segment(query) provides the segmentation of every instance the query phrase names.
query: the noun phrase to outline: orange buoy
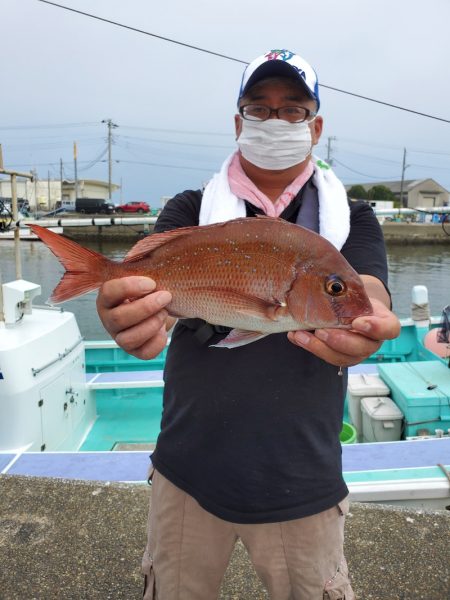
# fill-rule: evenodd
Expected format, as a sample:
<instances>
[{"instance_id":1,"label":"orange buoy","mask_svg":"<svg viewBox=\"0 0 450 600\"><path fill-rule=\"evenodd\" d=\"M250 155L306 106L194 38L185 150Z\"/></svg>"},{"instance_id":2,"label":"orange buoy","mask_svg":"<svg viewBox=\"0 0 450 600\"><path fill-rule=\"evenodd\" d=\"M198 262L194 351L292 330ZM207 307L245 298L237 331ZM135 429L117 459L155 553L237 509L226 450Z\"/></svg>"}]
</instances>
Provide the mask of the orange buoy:
<instances>
[{"instance_id":1,"label":"orange buoy","mask_svg":"<svg viewBox=\"0 0 450 600\"><path fill-rule=\"evenodd\" d=\"M434 328L427 333L424 338L424 346L429 350L435 354L443 358L447 358L450 357L450 343L443 342L439 342L437 338L438 334L441 330L438 328Z\"/></svg>"}]
</instances>

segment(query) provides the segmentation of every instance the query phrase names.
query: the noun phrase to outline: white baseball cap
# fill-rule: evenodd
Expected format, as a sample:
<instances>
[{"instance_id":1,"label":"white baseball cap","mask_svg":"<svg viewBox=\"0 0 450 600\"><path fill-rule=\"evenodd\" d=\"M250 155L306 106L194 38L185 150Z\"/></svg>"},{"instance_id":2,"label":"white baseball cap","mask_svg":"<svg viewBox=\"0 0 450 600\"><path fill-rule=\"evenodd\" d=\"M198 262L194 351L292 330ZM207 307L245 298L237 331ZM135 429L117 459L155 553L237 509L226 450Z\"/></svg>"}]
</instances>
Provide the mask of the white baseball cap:
<instances>
[{"instance_id":1,"label":"white baseball cap","mask_svg":"<svg viewBox=\"0 0 450 600\"><path fill-rule=\"evenodd\" d=\"M268 52L252 61L246 68L243 74L239 93L238 102L254 84L263 79L275 76L282 76L294 78L300 81L308 95L316 102L318 110L320 105L318 79L314 70L304 59L292 52L286 49L277 49L268 51Z\"/></svg>"}]
</instances>

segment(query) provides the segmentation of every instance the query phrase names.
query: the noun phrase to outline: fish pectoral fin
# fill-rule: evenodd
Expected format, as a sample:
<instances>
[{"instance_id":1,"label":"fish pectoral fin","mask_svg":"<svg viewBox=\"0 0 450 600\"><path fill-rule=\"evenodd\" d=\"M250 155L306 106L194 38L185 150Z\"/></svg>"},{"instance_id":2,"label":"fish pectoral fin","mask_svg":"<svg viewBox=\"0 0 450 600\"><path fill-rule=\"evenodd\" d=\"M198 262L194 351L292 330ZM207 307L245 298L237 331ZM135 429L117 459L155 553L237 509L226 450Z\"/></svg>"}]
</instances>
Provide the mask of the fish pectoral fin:
<instances>
[{"instance_id":1,"label":"fish pectoral fin","mask_svg":"<svg viewBox=\"0 0 450 600\"><path fill-rule=\"evenodd\" d=\"M277 321L284 317L288 311L286 303L282 303L277 301L269 301L255 297L246 297L247 305L237 308L236 311L242 314L265 320Z\"/></svg>"},{"instance_id":2,"label":"fish pectoral fin","mask_svg":"<svg viewBox=\"0 0 450 600\"><path fill-rule=\"evenodd\" d=\"M210 346L210 347L229 348L234 348L246 345L265 337L270 334L259 332L242 330L238 329L233 329L228 335L228 336L216 344Z\"/></svg>"},{"instance_id":3,"label":"fish pectoral fin","mask_svg":"<svg viewBox=\"0 0 450 600\"><path fill-rule=\"evenodd\" d=\"M277 321L288 312L287 304L275 299L269 300L246 294L238 291L225 288L203 287L200 287L189 290L191 296L198 294L210 300L228 304L237 313L264 321Z\"/></svg>"},{"instance_id":4,"label":"fish pectoral fin","mask_svg":"<svg viewBox=\"0 0 450 600\"><path fill-rule=\"evenodd\" d=\"M219 293L222 299L226 297L237 313L259 319L275 321L279 320L285 313L288 309L286 303L275 299L270 300L250 295L236 291L222 290L214 290Z\"/></svg>"}]
</instances>

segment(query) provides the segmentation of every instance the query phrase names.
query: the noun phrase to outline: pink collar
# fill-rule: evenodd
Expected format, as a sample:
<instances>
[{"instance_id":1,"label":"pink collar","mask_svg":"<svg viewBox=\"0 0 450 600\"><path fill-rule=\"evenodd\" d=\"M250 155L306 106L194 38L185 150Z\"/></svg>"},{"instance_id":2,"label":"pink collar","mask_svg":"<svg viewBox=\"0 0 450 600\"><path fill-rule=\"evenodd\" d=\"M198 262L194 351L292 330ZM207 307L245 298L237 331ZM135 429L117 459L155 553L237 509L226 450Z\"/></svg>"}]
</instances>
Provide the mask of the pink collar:
<instances>
[{"instance_id":1,"label":"pink collar","mask_svg":"<svg viewBox=\"0 0 450 600\"><path fill-rule=\"evenodd\" d=\"M235 196L248 201L255 206L261 209L267 216L278 217L297 195L300 190L313 173L314 169L312 161L309 161L304 171L291 182L277 199L273 202L263 193L259 190L253 182L246 175L241 165L238 152L236 152L231 161L228 170L228 180L231 191Z\"/></svg>"}]
</instances>

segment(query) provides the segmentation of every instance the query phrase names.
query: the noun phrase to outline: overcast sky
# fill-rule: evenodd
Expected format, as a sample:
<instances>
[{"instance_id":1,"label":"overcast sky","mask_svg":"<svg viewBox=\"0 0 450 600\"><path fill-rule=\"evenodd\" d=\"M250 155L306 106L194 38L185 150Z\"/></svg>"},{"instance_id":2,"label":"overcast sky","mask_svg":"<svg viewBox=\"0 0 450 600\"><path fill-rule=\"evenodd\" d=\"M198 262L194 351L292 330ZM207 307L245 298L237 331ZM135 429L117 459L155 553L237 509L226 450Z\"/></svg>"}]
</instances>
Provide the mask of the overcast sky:
<instances>
[{"instance_id":1,"label":"overcast sky","mask_svg":"<svg viewBox=\"0 0 450 600\"><path fill-rule=\"evenodd\" d=\"M0 0L0 48L2 59L0 82L0 138L6 167L28 170L36 168L40 179L59 178L61 158L66 178L73 178L73 142L77 141L79 178L108 180L106 118L115 122L113 152L113 181L123 187L113 200L144 200L157 207L162 196L170 196L185 189L198 188L218 170L225 157L235 149L233 117L244 64L131 31L34 0ZM260 0L165 0L60 0L60 4L246 62L274 48L287 48L301 55L317 70L319 83L450 120L450 0L322 0L318 2L292 0L276 3ZM315 154L326 159L328 138L336 172L344 183L366 183L401 179L403 148L407 148L405 179L432 178L450 190L450 124L356 98L321 86L321 111L326 125Z\"/></svg>"}]
</instances>

